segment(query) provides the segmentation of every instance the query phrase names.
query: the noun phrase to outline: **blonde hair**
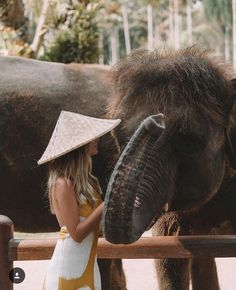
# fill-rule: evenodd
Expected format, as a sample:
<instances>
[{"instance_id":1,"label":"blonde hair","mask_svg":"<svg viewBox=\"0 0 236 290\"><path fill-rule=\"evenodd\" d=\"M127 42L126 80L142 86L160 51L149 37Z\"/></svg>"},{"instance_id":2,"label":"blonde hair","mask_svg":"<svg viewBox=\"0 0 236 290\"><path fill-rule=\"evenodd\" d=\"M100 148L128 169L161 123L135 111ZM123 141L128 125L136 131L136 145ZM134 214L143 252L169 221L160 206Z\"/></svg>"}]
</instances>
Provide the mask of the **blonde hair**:
<instances>
[{"instance_id":1,"label":"blonde hair","mask_svg":"<svg viewBox=\"0 0 236 290\"><path fill-rule=\"evenodd\" d=\"M101 189L98 181L96 177L92 175L92 161L91 157L89 153L89 144L87 144L62 156L53 160L49 163L48 180L47 186L51 213L55 214L52 203L52 193L54 189L57 179L61 177L66 178L67 182L71 181L74 187L76 200L79 204L83 204L87 200L90 205L94 208L95 202L95 198L93 192L95 190L101 194Z\"/></svg>"}]
</instances>

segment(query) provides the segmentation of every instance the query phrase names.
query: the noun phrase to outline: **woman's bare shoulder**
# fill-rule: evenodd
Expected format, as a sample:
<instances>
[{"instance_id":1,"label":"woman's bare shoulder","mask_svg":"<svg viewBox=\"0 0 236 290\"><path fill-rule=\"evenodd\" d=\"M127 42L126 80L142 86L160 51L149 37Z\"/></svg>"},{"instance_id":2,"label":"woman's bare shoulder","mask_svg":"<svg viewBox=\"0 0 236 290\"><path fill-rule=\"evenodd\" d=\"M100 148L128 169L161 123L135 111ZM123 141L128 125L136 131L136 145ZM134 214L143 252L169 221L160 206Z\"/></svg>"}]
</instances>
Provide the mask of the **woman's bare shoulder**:
<instances>
[{"instance_id":1,"label":"woman's bare shoulder","mask_svg":"<svg viewBox=\"0 0 236 290\"><path fill-rule=\"evenodd\" d=\"M68 194L70 194L74 195L74 188L71 181L63 177L59 177L56 181L55 183L54 190L54 194L56 199L58 199L58 197L63 198L64 196L68 196Z\"/></svg>"}]
</instances>

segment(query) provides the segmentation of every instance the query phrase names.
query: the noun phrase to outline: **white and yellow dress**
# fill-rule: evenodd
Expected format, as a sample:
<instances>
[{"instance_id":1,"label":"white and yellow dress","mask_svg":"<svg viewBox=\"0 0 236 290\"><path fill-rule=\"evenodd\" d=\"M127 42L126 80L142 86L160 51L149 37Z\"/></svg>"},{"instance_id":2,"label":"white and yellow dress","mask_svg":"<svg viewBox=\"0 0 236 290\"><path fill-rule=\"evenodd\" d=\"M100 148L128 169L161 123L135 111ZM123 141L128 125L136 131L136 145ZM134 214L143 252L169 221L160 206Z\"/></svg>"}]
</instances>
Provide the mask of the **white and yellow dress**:
<instances>
[{"instance_id":1,"label":"white and yellow dress","mask_svg":"<svg viewBox=\"0 0 236 290\"><path fill-rule=\"evenodd\" d=\"M99 233L99 224L96 229L92 232L80 243L77 242L72 239L65 226L61 226L58 240L51 259L49 262L44 279L43 288L42 290L101 290L101 281L100 274L97 262L97 244ZM80 221L84 221L102 201L100 194L95 191L94 192L96 198L96 205L93 209L88 202L79 205Z\"/></svg>"}]
</instances>

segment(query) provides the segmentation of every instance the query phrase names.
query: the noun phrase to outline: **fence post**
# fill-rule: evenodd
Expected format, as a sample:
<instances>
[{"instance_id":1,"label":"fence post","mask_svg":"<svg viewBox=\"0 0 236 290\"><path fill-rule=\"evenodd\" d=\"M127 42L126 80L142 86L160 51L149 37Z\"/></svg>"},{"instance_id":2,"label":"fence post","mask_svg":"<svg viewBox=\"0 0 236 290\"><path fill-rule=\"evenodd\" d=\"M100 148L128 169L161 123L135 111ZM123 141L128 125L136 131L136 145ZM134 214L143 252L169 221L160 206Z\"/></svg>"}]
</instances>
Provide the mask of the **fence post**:
<instances>
[{"instance_id":1,"label":"fence post","mask_svg":"<svg viewBox=\"0 0 236 290\"><path fill-rule=\"evenodd\" d=\"M9 277L9 273L10 271L13 267L13 261L9 261L8 258L8 254L9 240L13 238L14 231L13 227L13 223L9 217L2 215L0 215L0 289L9 290L13 290L13 284L10 280Z\"/></svg>"}]
</instances>

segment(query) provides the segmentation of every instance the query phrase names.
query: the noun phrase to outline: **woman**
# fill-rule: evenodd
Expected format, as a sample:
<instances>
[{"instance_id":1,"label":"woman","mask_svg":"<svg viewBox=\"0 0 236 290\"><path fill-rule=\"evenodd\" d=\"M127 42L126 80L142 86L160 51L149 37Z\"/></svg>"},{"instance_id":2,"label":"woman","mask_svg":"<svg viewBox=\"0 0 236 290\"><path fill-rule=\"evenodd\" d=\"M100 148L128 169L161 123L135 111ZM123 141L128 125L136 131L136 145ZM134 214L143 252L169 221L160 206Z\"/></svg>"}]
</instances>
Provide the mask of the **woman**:
<instances>
[{"instance_id":1,"label":"woman","mask_svg":"<svg viewBox=\"0 0 236 290\"><path fill-rule=\"evenodd\" d=\"M97 256L96 251L99 232L99 224L101 219L104 203L101 198L101 191L98 181L92 174L92 165L91 156L97 154L97 146L98 138L111 130L119 124L120 120L110 120L94 118L70 112L62 111L60 115L48 145L38 164L48 163L49 172L48 183L48 190L51 212L56 215L60 228L59 238L48 266L45 276L43 286L43 290L96 290L101 289L101 282L100 275L97 263Z\"/></svg>"}]
</instances>

